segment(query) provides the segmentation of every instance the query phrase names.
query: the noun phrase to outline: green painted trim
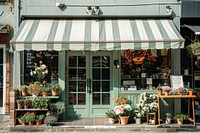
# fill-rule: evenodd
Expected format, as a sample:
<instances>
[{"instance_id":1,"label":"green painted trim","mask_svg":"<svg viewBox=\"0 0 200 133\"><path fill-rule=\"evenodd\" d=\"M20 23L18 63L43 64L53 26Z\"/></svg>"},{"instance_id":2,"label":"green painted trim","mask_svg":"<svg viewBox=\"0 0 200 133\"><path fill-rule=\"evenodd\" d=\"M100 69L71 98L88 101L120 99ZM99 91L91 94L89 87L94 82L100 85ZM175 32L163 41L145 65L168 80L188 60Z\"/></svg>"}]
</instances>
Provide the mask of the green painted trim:
<instances>
[{"instance_id":1,"label":"green painted trim","mask_svg":"<svg viewBox=\"0 0 200 133\"><path fill-rule=\"evenodd\" d=\"M66 65L65 61L66 53L65 51L60 51L59 53L59 57L57 58L59 58L58 62L59 60L58 65L58 69L59 67L58 72L58 82L62 89L61 95L60 97L61 101L66 101L65 97L66 99L66 86L65 81L66 83L65 74L66 74L65 69ZM66 113L64 113L64 116L66 116ZM66 102L65 103L66 105Z\"/></svg>"}]
</instances>

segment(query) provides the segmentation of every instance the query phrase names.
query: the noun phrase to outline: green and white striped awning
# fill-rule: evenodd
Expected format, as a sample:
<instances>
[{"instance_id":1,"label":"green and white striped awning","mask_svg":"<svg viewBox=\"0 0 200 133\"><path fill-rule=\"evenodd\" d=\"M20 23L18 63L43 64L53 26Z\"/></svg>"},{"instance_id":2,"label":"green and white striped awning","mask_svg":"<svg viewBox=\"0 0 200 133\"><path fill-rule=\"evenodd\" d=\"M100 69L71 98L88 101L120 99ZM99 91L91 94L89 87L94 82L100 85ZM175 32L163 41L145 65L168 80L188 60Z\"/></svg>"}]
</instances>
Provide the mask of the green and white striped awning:
<instances>
[{"instance_id":1,"label":"green and white striped awning","mask_svg":"<svg viewBox=\"0 0 200 133\"><path fill-rule=\"evenodd\" d=\"M119 19L86 20L48 20L42 19L40 20L24 20L20 25L19 29L11 41L11 45L12 44L15 50L19 51L28 50L34 50L38 51L47 50L53 50L57 51L64 50L88 50L92 51L105 50L118 50L133 49L137 50L142 49L167 49L171 48L173 49L180 48L184 48L184 40L171 20L165 19L156 20L158 19Z\"/></svg>"}]
</instances>

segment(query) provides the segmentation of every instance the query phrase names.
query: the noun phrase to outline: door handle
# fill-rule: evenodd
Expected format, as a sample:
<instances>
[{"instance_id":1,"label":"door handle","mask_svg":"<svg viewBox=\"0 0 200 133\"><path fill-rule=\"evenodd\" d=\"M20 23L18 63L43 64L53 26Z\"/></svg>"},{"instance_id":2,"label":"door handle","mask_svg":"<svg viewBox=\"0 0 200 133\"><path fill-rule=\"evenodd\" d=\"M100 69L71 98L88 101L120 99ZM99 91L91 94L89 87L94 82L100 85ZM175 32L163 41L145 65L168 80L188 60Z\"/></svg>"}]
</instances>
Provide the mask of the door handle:
<instances>
[{"instance_id":1,"label":"door handle","mask_svg":"<svg viewBox=\"0 0 200 133\"><path fill-rule=\"evenodd\" d=\"M87 91L90 95L91 93L91 79L87 79Z\"/></svg>"}]
</instances>

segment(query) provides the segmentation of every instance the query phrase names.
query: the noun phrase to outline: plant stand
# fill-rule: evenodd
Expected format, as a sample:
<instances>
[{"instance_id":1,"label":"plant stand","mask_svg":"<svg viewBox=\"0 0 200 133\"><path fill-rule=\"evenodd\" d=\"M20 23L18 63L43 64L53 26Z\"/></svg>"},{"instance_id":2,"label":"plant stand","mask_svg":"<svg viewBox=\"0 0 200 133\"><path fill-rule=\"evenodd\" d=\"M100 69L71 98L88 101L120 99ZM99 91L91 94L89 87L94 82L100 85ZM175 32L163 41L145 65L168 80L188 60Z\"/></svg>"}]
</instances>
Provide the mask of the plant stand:
<instances>
[{"instance_id":1,"label":"plant stand","mask_svg":"<svg viewBox=\"0 0 200 133\"><path fill-rule=\"evenodd\" d=\"M151 112L153 113L147 113L147 124L156 125L156 112Z\"/></svg>"}]
</instances>

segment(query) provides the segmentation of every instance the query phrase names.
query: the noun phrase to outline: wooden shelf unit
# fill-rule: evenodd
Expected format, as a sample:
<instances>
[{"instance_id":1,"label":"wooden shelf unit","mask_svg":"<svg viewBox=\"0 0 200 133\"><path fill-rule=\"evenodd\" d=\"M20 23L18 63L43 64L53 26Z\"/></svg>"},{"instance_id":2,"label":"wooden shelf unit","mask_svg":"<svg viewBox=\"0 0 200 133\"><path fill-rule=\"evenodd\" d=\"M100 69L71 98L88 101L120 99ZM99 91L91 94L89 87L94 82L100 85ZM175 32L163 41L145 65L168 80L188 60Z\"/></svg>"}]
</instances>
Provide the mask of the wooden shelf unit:
<instances>
[{"instance_id":1,"label":"wooden shelf unit","mask_svg":"<svg viewBox=\"0 0 200 133\"><path fill-rule=\"evenodd\" d=\"M160 112L161 108L160 103L160 98L187 98L188 100L188 114L189 116L191 112L190 111L190 104L191 102L190 102L192 98L192 113L193 118L188 118L189 121L193 122L193 123L195 127L195 110L194 105L195 107L194 103L196 96L195 95L189 96L191 95L171 95L167 96L163 95L159 95L161 96L158 96L158 124L160 125L161 118L160 117Z\"/></svg>"}]
</instances>

